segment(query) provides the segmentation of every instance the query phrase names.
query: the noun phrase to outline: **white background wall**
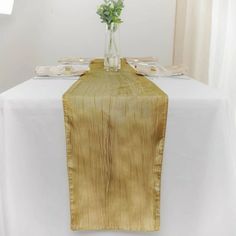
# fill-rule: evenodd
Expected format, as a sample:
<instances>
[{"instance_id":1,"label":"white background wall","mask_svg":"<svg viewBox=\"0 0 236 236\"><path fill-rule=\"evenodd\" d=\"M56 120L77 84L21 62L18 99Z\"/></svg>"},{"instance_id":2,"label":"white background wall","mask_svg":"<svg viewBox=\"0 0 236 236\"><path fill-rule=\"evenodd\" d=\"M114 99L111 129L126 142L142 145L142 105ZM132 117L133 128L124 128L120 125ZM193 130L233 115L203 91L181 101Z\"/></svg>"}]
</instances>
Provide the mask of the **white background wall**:
<instances>
[{"instance_id":1,"label":"white background wall","mask_svg":"<svg viewBox=\"0 0 236 236\"><path fill-rule=\"evenodd\" d=\"M0 92L6 89L32 77L34 73L34 67L38 65L55 64L59 58L66 56L76 56L87 57L102 56L104 49L104 27L95 13L98 6L103 0L15 0L13 12L12 16L0 16ZM175 0L125 0L125 10L123 16L124 22L121 27L121 52L123 56L158 56L160 60L163 64L172 64L175 17Z\"/></svg>"}]
</instances>

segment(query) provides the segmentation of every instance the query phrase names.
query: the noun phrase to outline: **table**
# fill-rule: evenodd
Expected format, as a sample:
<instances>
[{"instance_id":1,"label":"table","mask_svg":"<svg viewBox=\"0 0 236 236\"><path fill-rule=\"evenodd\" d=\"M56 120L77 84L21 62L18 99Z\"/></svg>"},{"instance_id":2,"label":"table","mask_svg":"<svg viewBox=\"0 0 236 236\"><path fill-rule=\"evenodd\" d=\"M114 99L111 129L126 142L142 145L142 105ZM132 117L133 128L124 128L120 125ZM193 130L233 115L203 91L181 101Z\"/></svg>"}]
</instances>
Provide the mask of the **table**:
<instances>
[{"instance_id":1,"label":"table","mask_svg":"<svg viewBox=\"0 0 236 236\"><path fill-rule=\"evenodd\" d=\"M163 78L152 80L169 95L169 109L163 170L161 196L161 231L152 233L98 232L71 232L69 226L69 199L66 160L66 153L62 98L63 93L73 84L74 80L29 80L18 86L0 95L0 192L0 236L44 236L101 235L117 236L136 235L177 236L236 236L236 184L235 153L233 142L233 124L230 119L229 106L226 98L217 91L191 79Z\"/></svg>"}]
</instances>

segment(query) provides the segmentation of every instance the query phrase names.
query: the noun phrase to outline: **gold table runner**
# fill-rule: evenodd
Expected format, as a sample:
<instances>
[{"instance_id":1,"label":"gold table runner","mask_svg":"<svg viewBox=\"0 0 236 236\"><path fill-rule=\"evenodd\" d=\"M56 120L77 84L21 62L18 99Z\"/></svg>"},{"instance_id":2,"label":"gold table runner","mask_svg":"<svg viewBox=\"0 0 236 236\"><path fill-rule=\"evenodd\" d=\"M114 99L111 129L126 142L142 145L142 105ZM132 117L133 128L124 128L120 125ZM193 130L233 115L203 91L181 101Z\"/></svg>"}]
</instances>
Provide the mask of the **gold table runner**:
<instances>
[{"instance_id":1,"label":"gold table runner","mask_svg":"<svg viewBox=\"0 0 236 236\"><path fill-rule=\"evenodd\" d=\"M145 77L136 75L134 69L123 60L121 72L105 72L103 68L103 60L96 60L91 63L91 69L66 92L63 97L64 111L67 142L67 158L70 192L71 230L114 230L137 231L158 231L160 226L160 189L162 164L168 105L168 98L166 94Z\"/></svg>"}]
</instances>

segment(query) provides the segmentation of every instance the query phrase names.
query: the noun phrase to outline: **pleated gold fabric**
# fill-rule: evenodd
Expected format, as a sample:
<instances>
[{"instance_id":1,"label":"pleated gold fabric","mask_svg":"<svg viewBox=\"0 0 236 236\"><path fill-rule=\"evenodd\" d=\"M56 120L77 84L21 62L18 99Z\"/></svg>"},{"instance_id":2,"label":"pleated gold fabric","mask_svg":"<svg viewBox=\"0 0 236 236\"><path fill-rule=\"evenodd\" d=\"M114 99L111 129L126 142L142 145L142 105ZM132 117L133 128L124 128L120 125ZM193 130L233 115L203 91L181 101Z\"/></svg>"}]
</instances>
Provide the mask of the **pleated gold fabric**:
<instances>
[{"instance_id":1,"label":"pleated gold fabric","mask_svg":"<svg viewBox=\"0 0 236 236\"><path fill-rule=\"evenodd\" d=\"M103 68L103 60L96 60L91 63L91 69L66 92L63 97L67 145L67 154L70 194L71 224L71 230L113 230L136 231L158 231L160 226L160 185L168 105L168 96L145 77L136 75L134 69L123 60L121 72L105 72Z\"/></svg>"}]
</instances>

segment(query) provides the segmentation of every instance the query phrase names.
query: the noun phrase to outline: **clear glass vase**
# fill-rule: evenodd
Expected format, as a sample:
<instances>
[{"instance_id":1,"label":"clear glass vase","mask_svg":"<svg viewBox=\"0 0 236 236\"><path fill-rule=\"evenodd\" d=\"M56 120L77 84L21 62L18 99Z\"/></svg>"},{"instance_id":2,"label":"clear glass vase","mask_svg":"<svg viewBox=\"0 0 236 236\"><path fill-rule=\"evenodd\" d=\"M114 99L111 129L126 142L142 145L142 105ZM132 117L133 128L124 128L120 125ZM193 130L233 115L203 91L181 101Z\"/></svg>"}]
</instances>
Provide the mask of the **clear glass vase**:
<instances>
[{"instance_id":1,"label":"clear glass vase","mask_svg":"<svg viewBox=\"0 0 236 236\"><path fill-rule=\"evenodd\" d=\"M106 71L119 71L121 67L121 62L119 48L119 24L112 23L111 25L107 25L106 28L105 52L104 59L104 67Z\"/></svg>"}]
</instances>

